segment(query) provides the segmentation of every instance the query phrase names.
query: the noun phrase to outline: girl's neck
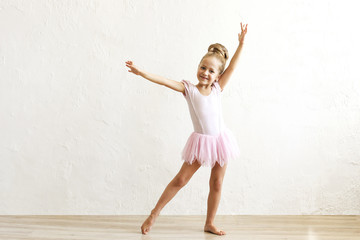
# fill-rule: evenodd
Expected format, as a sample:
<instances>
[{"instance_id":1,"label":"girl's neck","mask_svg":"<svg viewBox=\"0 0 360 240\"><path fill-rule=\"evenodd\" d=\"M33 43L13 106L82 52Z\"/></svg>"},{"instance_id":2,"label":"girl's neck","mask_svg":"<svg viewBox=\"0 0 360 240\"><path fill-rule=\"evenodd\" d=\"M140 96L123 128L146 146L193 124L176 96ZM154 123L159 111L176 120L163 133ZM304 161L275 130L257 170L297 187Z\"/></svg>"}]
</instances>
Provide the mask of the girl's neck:
<instances>
[{"instance_id":1,"label":"girl's neck","mask_svg":"<svg viewBox=\"0 0 360 240\"><path fill-rule=\"evenodd\" d=\"M206 84L206 85L199 83L196 85L199 89L206 90L208 89L211 88L211 84Z\"/></svg>"}]
</instances>

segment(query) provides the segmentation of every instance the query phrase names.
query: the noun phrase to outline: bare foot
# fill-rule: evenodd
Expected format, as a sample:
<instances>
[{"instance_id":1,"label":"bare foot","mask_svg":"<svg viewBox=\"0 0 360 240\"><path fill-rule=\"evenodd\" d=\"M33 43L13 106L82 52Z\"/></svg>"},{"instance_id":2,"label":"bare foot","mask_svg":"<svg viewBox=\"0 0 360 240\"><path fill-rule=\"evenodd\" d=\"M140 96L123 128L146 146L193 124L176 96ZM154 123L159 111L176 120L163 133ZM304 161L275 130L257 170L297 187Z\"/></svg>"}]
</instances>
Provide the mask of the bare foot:
<instances>
[{"instance_id":1,"label":"bare foot","mask_svg":"<svg viewBox=\"0 0 360 240\"><path fill-rule=\"evenodd\" d=\"M213 224L207 224L206 226L205 224L204 231L204 232L208 232L219 235L225 235L226 233L222 230L217 229Z\"/></svg>"},{"instance_id":2,"label":"bare foot","mask_svg":"<svg viewBox=\"0 0 360 240\"><path fill-rule=\"evenodd\" d=\"M142 234L145 234L146 235L150 230L155 221L155 219L156 219L158 215L151 213L149 216L144 222L141 227Z\"/></svg>"}]
</instances>

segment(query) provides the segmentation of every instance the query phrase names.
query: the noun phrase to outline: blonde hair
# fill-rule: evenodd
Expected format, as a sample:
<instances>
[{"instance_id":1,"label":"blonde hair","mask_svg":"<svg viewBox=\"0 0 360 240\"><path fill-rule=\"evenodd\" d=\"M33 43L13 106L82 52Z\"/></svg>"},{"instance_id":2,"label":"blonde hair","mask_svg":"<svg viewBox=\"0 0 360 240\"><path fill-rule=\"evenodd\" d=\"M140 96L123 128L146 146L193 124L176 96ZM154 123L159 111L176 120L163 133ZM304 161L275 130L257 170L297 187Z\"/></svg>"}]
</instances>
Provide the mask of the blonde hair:
<instances>
[{"instance_id":1,"label":"blonde hair","mask_svg":"<svg viewBox=\"0 0 360 240\"><path fill-rule=\"evenodd\" d=\"M204 55L200 62L201 63L204 58L212 56L216 57L221 63L221 65L219 68L219 74L222 74L225 68L226 62L229 57L228 52L228 50L223 45L219 43L214 43L216 44L211 44L208 48L208 52Z\"/></svg>"}]
</instances>

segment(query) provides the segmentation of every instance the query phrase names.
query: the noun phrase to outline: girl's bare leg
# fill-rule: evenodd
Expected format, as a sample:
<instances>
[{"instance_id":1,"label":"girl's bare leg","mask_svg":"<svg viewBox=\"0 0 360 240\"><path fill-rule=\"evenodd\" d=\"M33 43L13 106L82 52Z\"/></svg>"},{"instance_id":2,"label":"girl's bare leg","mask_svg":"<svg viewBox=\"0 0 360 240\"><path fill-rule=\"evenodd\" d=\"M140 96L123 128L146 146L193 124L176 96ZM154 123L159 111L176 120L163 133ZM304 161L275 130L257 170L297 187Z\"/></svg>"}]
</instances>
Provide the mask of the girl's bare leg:
<instances>
[{"instance_id":1,"label":"girl's bare leg","mask_svg":"<svg viewBox=\"0 0 360 240\"><path fill-rule=\"evenodd\" d=\"M204 227L204 231L206 232L210 232L219 235L223 235L227 234L223 231L216 228L214 224L214 220L221 196L221 192L222 184L226 169L227 165L226 163L222 168L217 162L216 165L212 168L211 173L210 182L209 180L210 190L208 198L208 205L206 222Z\"/></svg>"},{"instance_id":2,"label":"girl's bare leg","mask_svg":"<svg viewBox=\"0 0 360 240\"><path fill-rule=\"evenodd\" d=\"M199 168L201 165L196 161L190 165L188 163L184 162L179 172L178 173L167 186L162 194L153 210L152 210L150 215L144 222L141 227L142 234L147 234L150 230L156 219L159 215L164 206L172 199L181 188L186 185L193 175Z\"/></svg>"}]
</instances>

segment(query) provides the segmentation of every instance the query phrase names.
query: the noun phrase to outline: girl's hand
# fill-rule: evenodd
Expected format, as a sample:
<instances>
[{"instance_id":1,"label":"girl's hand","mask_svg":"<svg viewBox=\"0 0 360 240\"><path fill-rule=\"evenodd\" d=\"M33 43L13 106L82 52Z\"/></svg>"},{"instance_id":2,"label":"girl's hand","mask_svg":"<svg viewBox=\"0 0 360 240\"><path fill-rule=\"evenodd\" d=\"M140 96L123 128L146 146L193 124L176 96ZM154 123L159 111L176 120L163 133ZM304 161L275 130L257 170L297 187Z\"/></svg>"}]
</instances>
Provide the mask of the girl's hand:
<instances>
[{"instance_id":1,"label":"girl's hand","mask_svg":"<svg viewBox=\"0 0 360 240\"><path fill-rule=\"evenodd\" d=\"M241 22L240 25L241 23L241 33L238 34L239 39L239 43L242 44L243 44L244 40L244 38L247 32L247 28L248 24L247 24L243 26Z\"/></svg>"},{"instance_id":2,"label":"girl's hand","mask_svg":"<svg viewBox=\"0 0 360 240\"><path fill-rule=\"evenodd\" d=\"M137 75L141 74L140 73L140 69L136 66L132 64L134 63L131 61L127 61L126 63L126 67L128 67L131 69L127 71L130 72L131 72Z\"/></svg>"}]
</instances>

